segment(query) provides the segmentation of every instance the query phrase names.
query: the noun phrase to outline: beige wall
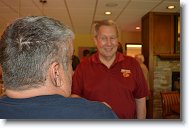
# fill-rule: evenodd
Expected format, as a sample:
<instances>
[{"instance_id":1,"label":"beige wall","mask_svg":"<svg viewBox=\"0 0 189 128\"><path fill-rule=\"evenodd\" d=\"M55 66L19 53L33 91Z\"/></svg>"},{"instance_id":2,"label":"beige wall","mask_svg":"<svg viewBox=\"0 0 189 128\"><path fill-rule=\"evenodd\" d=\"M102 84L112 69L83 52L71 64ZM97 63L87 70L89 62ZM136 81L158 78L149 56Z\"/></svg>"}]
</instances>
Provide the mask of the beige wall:
<instances>
[{"instance_id":1,"label":"beige wall","mask_svg":"<svg viewBox=\"0 0 189 128\"><path fill-rule=\"evenodd\" d=\"M81 47L95 47L92 36L88 34L85 34L81 35L75 35L74 44L75 53L73 54L78 55L78 48Z\"/></svg>"}]
</instances>

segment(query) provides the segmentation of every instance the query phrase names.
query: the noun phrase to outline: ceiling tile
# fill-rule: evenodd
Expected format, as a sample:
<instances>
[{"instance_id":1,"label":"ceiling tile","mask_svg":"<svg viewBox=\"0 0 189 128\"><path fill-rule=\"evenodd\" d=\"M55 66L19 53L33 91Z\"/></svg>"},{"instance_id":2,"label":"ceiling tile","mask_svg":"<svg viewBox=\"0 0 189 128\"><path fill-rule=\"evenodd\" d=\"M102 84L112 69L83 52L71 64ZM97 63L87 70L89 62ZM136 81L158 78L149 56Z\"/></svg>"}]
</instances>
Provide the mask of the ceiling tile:
<instances>
[{"instance_id":1,"label":"ceiling tile","mask_svg":"<svg viewBox=\"0 0 189 128\"><path fill-rule=\"evenodd\" d=\"M163 12L180 12L180 0L47 0L47 3L43 4L38 1L40 0L0 0L0 34L8 23L19 17L31 15L45 15L57 19L71 27L72 31L73 29L76 34L88 34L90 33L93 20L111 19L115 20L119 27L120 31L136 31L134 26L140 26L141 22L141 17L150 11ZM176 5L176 9L171 11L166 9L166 6L170 4ZM107 7L106 4L108 3L117 3L117 6L113 7ZM112 11L112 15L104 15L104 11Z\"/></svg>"}]
</instances>

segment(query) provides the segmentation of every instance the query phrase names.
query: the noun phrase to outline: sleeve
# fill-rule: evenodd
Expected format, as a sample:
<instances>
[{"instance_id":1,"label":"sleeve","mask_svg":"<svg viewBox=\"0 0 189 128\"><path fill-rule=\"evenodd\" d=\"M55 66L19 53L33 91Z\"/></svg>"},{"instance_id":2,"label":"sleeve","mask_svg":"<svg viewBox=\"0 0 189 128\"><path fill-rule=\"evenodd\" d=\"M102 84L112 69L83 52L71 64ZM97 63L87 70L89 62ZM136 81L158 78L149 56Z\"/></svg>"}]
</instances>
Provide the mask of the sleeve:
<instances>
[{"instance_id":1,"label":"sleeve","mask_svg":"<svg viewBox=\"0 0 189 128\"><path fill-rule=\"evenodd\" d=\"M76 94L82 97L82 96L83 92L82 94L83 90L82 92L83 88L83 80L82 67L80 63L77 68L76 69L76 70L73 75L72 78L72 94Z\"/></svg>"},{"instance_id":2,"label":"sleeve","mask_svg":"<svg viewBox=\"0 0 189 128\"><path fill-rule=\"evenodd\" d=\"M134 77L136 84L135 89L133 93L133 94L136 99L142 98L148 96L148 86L143 73L139 63L137 61L133 60L133 63L134 75L135 73Z\"/></svg>"}]
</instances>

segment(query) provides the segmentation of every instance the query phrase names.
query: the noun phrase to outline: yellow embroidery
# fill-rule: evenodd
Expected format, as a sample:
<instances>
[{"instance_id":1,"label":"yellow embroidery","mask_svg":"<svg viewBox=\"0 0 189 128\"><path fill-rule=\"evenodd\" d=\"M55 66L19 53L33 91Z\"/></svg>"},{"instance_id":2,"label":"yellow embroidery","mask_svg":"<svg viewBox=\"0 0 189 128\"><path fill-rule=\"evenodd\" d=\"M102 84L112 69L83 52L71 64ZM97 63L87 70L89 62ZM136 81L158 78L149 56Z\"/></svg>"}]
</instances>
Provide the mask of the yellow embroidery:
<instances>
[{"instance_id":1,"label":"yellow embroidery","mask_svg":"<svg viewBox=\"0 0 189 128\"><path fill-rule=\"evenodd\" d=\"M123 77L129 77L131 73L131 71L126 69L121 69L121 73L123 74Z\"/></svg>"}]
</instances>

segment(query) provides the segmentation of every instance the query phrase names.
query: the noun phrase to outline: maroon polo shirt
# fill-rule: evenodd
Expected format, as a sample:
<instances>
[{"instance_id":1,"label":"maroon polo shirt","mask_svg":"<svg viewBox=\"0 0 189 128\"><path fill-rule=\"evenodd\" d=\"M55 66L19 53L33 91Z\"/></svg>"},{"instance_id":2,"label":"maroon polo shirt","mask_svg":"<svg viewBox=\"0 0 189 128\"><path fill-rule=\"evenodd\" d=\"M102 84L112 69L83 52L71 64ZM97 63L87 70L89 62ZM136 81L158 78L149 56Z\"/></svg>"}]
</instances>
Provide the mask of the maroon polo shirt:
<instances>
[{"instance_id":1,"label":"maroon polo shirt","mask_svg":"<svg viewBox=\"0 0 189 128\"><path fill-rule=\"evenodd\" d=\"M87 60L79 64L73 76L73 80L72 93L73 94L81 95L80 96L89 100L96 101L105 102L109 104L112 108L114 112L118 115L119 118L126 119L131 119L136 118L136 106L135 99L146 97L148 94L147 84L144 77L141 69L139 64L135 59L131 57L125 56L123 54L119 53L116 54L116 58L114 62L110 68L108 68L103 64L99 61L98 53L96 53Z\"/></svg>"}]
</instances>

